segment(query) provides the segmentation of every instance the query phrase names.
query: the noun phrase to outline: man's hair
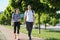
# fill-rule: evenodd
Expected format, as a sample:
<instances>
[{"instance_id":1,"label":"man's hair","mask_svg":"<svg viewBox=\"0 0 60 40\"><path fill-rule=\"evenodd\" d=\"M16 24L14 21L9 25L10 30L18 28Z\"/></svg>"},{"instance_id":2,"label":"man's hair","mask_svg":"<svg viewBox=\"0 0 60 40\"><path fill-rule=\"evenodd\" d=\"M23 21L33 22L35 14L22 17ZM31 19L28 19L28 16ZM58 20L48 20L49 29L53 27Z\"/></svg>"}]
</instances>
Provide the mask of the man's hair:
<instances>
[{"instance_id":1,"label":"man's hair","mask_svg":"<svg viewBox=\"0 0 60 40\"><path fill-rule=\"evenodd\" d=\"M30 4L27 6L32 6Z\"/></svg>"},{"instance_id":2,"label":"man's hair","mask_svg":"<svg viewBox=\"0 0 60 40\"><path fill-rule=\"evenodd\" d=\"M32 6L32 5L29 4L28 6L30 6L32 10Z\"/></svg>"}]
</instances>

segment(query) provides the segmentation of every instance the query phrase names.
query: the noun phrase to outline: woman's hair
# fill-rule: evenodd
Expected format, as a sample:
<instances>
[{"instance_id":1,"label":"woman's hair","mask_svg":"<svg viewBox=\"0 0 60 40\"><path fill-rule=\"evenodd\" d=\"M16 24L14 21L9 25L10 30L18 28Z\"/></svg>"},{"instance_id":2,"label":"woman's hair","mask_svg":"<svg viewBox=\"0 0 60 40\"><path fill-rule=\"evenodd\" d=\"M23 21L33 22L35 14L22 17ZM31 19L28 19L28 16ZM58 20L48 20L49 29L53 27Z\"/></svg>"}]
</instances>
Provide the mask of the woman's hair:
<instances>
[{"instance_id":1,"label":"woman's hair","mask_svg":"<svg viewBox=\"0 0 60 40\"><path fill-rule=\"evenodd\" d=\"M16 9L17 10L20 8L16 8L15 10L14 8L14 13L16 13Z\"/></svg>"}]
</instances>

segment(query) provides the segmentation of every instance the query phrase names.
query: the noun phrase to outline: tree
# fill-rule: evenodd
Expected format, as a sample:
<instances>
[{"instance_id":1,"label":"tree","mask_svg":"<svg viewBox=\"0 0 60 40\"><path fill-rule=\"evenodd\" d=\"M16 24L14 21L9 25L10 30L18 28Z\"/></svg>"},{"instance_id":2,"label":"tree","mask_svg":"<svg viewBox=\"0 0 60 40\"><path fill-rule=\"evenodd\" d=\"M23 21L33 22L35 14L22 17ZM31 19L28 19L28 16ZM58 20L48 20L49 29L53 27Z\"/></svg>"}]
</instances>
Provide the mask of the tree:
<instances>
[{"instance_id":1,"label":"tree","mask_svg":"<svg viewBox=\"0 0 60 40\"><path fill-rule=\"evenodd\" d=\"M37 20L39 24L39 29L40 31L40 18L42 17L40 17L42 13L43 12L49 14L50 17L56 17L56 12L55 14L56 10L57 10L59 9L55 6L53 6L53 3L52 5L50 1L52 0L37 0L39 1L35 0L9 0L9 4L6 8L3 15L5 15L1 18L6 17L4 20L6 21L7 19L7 22L5 23L10 24L11 20L11 16L13 12L13 11L15 8L19 8L21 12L25 12L23 11L27 10L27 5L30 5L28 4L32 5L32 9L36 11L35 12L39 15L37 16L38 20ZM58 2L57 4L59 4ZM55 2L56 2L56 1L55 0ZM54 14L53 15L53 13L54 13ZM39 33L40 33L41 32L39 32Z\"/></svg>"},{"instance_id":2,"label":"tree","mask_svg":"<svg viewBox=\"0 0 60 40\"><path fill-rule=\"evenodd\" d=\"M2 23L3 24L4 23L5 24L11 25L9 24L11 24L11 20L12 14L15 8L19 8L21 12L22 10L21 4L22 0L9 0L9 4L4 11L3 15L5 16L2 16L2 20L3 18Z\"/></svg>"},{"instance_id":3,"label":"tree","mask_svg":"<svg viewBox=\"0 0 60 40\"><path fill-rule=\"evenodd\" d=\"M50 23L50 24L54 26L58 23L60 22L55 18L51 18Z\"/></svg>"},{"instance_id":4,"label":"tree","mask_svg":"<svg viewBox=\"0 0 60 40\"><path fill-rule=\"evenodd\" d=\"M45 30L46 28L46 24L49 23L50 19L50 18L49 14L42 14L40 20L41 23L45 24Z\"/></svg>"},{"instance_id":5,"label":"tree","mask_svg":"<svg viewBox=\"0 0 60 40\"><path fill-rule=\"evenodd\" d=\"M60 0L48 0L49 3L53 6L57 8L60 8Z\"/></svg>"},{"instance_id":6,"label":"tree","mask_svg":"<svg viewBox=\"0 0 60 40\"><path fill-rule=\"evenodd\" d=\"M23 0L9 0L9 5L13 7L15 9L16 8L20 8L18 9L22 10L22 5L21 7L22 1Z\"/></svg>"}]
</instances>

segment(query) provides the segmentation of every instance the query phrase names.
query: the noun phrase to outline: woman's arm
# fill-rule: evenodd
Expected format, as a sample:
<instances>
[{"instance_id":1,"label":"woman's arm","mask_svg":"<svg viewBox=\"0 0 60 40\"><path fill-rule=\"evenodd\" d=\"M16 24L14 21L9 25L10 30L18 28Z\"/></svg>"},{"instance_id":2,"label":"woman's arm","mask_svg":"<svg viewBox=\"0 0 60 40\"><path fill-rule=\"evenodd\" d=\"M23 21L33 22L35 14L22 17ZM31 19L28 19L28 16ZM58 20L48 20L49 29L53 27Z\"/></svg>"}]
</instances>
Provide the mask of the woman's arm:
<instances>
[{"instance_id":1,"label":"woman's arm","mask_svg":"<svg viewBox=\"0 0 60 40\"><path fill-rule=\"evenodd\" d=\"M13 26L14 25L13 20L13 13L12 15L11 22L11 26Z\"/></svg>"},{"instance_id":2,"label":"woman's arm","mask_svg":"<svg viewBox=\"0 0 60 40\"><path fill-rule=\"evenodd\" d=\"M12 20L13 23L14 16L14 12L12 15L11 21Z\"/></svg>"},{"instance_id":3,"label":"woman's arm","mask_svg":"<svg viewBox=\"0 0 60 40\"><path fill-rule=\"evenodd\" d=\"M26 21L27 15L26 17L26 12L25 10L24 17L24 23L26 23Z\"/></svg>"},{"instance_id":4,"label":"woman's arm","mask_svg":"<svg viewBox=\"0 0 60 40\"><path fill-rule=\"evenodd\" d=\"M18 18L19 18L18 22L19 21L20 22L20 13Z\"/></svg>"}]
</instances>

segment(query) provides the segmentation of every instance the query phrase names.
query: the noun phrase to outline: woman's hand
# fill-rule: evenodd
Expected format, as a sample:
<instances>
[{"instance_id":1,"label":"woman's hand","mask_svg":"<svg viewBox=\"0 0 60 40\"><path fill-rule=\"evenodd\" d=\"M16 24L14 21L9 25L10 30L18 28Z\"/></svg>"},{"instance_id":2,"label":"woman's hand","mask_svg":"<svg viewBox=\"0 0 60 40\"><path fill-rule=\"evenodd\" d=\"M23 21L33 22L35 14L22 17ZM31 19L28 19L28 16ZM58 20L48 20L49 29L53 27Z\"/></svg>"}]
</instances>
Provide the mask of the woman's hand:
<instances>
[{"instance_id":1,"label":"woman's hand","mask_svg":"<svg viewBox=\"0 0 60 40\"><path fill-rule=\"evenodd\" d=\"M20 18L18 21L20 22Z\"/></svg>"},{"instance_id":2,"label":"woman's hand","mask_svg":"<svg viewBox=\"0 0 60 40\"><path fill-rule=\"evenodd\" d=\"M24 24L26 24L26 21L24 21Z\"/></svg>"}]
</instances>

